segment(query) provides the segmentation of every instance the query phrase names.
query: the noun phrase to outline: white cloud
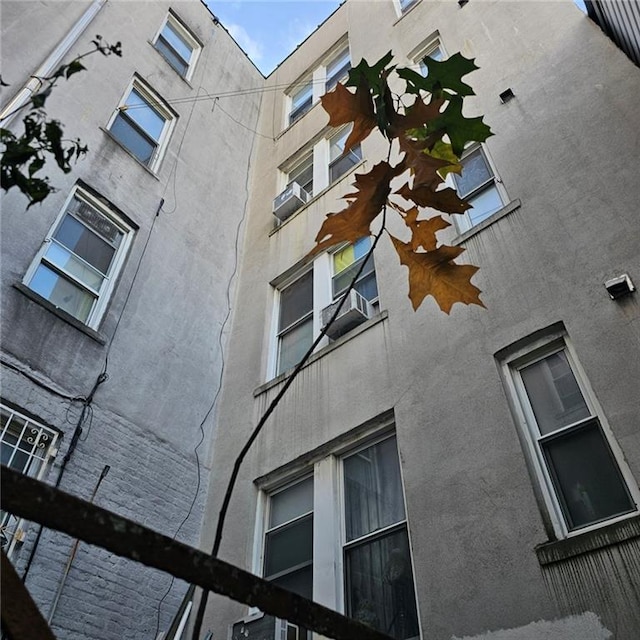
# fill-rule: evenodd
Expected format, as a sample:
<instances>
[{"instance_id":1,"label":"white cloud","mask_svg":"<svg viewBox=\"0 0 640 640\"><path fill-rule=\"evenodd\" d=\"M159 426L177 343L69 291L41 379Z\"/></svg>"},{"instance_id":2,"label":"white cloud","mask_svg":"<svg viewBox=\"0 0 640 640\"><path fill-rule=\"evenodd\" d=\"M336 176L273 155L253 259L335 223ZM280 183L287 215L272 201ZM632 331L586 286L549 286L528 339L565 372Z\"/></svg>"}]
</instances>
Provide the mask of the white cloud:
<instances>
[{"instance_id":1,"label":"white cloud","mask_svg":"<svg viewBox=\"0 0 640 640\"><path fill-rule=\"evenodd\" d=\"M226 27L232 36L247 54L254 63L261 61L263 57L263 45L249 35L245 28L237 24L227 24Z\"/></svg>"}]
</instances>

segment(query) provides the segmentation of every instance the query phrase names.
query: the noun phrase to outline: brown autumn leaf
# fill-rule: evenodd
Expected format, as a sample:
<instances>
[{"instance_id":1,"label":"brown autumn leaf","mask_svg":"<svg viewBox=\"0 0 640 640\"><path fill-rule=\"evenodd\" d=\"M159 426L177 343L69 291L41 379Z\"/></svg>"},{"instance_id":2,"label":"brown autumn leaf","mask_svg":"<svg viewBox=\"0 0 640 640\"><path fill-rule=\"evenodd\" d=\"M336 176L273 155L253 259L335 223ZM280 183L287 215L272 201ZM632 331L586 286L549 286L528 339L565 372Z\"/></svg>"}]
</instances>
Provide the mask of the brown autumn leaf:
<instances>
[{"instance_id":1,"label":"brown autumn leaf","mask_svg":"<svg viewBox=\"0 0 640 640\"><path fill-rule=\"evenodd\" d=\"M435 157L425 152L428 149L426 141L412 139L403 134L399 136L400 150L406 153L403 161L406 168L410 169L414 179L413 184L414 188L420 186L430 187L433 190L444 181L438 171L451 164L449 160Z\"/></svg>"},{"instance_id":2,"label":"brown autumn leaf","mask_svg":"<svg viewBox=\"0 0 640 640\"><path fill-rule=\"evenodd\" d=\"M413 104L406 109L404 116L396 113L393 118L390 129L394 138L408 130L421 128L426 124L437 118L440 114L440 109L446 100L439 98L433 98L429 103L425 103L419 96Z\"/></svg>"},{"instance_id":3,"label":"brown autumn leaf","mask_svg":"<svg viewBox=\"0 0 640 640\"><path fill-rule=\"evenodd\" d=\"M423 220L418 220L418 207L413 207L405 212L404 221L411 230L412 234L410 245L412 250L415 252L421 247L427 251L431 251L435 250L437 245L436 232L452 225L441 216L436 216Z\"/></svg>"},{"instance_id":4,"label":"brown autumn leaf","mask_svg":"<svg viewBox=\"0 0 640 640\"><path fill-rule=\"evenodd\" d=\"M432 295L442 311L449 314L454 303L475 304L484 307L483 302L479 299L480 290L469 282L479 268L472 265L457 265L452 261L465 250L461 247L442 246L434 250L426 252L416 252L412 250L411 245L391 236L392 241L399 256L401 263L409 268L409 297L415 312L426 296Z\"/></svg>"},{"instance_id":5,"label":"brown autumn leaf","mask_svg":"<svg viewBox=\"0 0 640 640\"><path fill-rule=\"evenodd\" d=\"M387 162L383 161L374 166L367 174L355 174L355 184L358 193L349 194L343 197L350 201L347 207L340 212L328 214L321 227L315 239L317 244L307 256L310 257L330 247L342 242L354 242L360 238L370 234L370 225L383 208L391 189L390 182L398 172L398 168L390 166Z\"/></svg>"},{"instance_id":6,"label":"brown autumn leaf","mask_svg":"<svg viewBox=\"0 0 640 640\"><path fill-rule=\"evenodd\" d=\"M467 202L459 197L455 190L451 188L447 188L439 190L435 190L425 186L417 186L414 190L406 184L394 193L401 196L406 200L410 201L421 207L429 207L445 213L454 214L461 214L472 206Z\"/></svg>"},{"instance_id":7,"label":"brown autumn leaf","mask_svg":"<svg viewBox=\"0 0 640 640\"><path fill-rule=\"evenodd\" d=\"M334 127L353 122L353 128L346 141L343 154L364 140L377 125L373 102L366 80L362 80L353 94L340 83L337 83L335 90L325 94L321 98L322 105L329 115L329 125Z\"/></svg>"}]
</instances>

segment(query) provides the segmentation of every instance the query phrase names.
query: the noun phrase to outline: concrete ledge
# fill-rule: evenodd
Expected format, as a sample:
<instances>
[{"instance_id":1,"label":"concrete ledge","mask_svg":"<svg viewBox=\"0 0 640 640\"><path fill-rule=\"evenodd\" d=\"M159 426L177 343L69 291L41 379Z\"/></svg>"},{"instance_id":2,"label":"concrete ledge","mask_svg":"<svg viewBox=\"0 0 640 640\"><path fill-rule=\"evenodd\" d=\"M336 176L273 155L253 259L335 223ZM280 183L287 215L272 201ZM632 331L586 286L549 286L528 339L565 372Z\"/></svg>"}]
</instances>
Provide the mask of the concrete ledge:
<instances>
[{"instance_id":1,"label":"concrete ledge","mask_svg":"<svg viewBox=\"0 0 640 640\"><path fill-rule=\"evenodd\" d=\"M102 334L87 326L77 319L65 311L57 307L22 283L14 283L13 287L28 298L43 307L50 312L102 345L106 344L107 340Z\"/></svg>"},{"instance_id":2,"label":"concrete ledge","mask_svg":"<svg viewBox=\"0 0 640 640\"><path fill-rule=\"evenodd\" d=\"M640 515L636 515L614 523L560 541L550 542L537 546L535 550L539 563L543 566L558 562L593 551L640 537Z\"/></svg>"}]
</instances>

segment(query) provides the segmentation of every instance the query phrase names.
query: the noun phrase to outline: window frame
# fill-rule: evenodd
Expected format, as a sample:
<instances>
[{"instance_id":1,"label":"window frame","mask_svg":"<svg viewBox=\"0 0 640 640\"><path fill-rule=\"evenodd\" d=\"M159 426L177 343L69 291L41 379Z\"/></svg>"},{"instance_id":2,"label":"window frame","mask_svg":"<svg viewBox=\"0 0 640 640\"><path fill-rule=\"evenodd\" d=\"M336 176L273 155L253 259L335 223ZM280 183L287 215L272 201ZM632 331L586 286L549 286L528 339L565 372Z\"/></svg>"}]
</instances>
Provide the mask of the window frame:
<instances>
[{"instance_id":1,"label":"window frame","mask_svg":"<svg viewBox=\"0 0 640 640\"><path fill-rule=\"evenodd\" d=\"M259 493L257 503L253 550L253 573L264 576L266 537L269 530L270 504L271 496L313 476L313 600L338 612L346 615L347 579L345 562L346 550L365 543L362 541L386 536L395 531L405 531L409 545L413 592L415 600L418 626L421 626L415 576L415 563L411 549L411 543L402 464L399 453L397 438L393 425L387 422L366 434L353 437L335 447L323 448L317 455L311 454L311 460L303 468L292 472L287 468L280 469L274 480L262 483L258 480ZM347 542L346 527L346 505L344 461L351 456L390 439L395 441L395 453L397 457L404 519Z\"/></svg>"},{"instance_id":2,"label":"window frame","mask_svg":"<svg viewBox=\"0 0 640 640\"><path fill-rule=\"evenodd\" d=\"M452 173L448 173L447 180L450 185L462 199L471 199L480 195L494 188L501 202L499 207L487 213L479 214L482 216L474 222L471 218L469 213L470 209L461 214L457 214L453 217L456 229L460 235L465 233L480 225L486 220L496 213L504 208L509 202L506 191L491 157L485 144L479 143L471 145L466 149L461 157L461 164L476 153L480 153L491 175L487 180L470 191L464 196L461 196L456 177Z\"/></svg>"},{"instance_id":3,"label":"window frame","mask_svg":"<svg viewBox=\"0 0 640 640\"><path fill-rule=\"evenodd\" d=\"M7 432L11 433L10 427L14 417L24 421L24 425L18 428L20 435L15 444L6 443L11 448L10 461L19 449L19 445L25 438L26 429L31 428L31 436L25 439L32 445L31 453L27 454L28 461L21 473L30 477L40 480L44 478L57 454L57 445L62 436L61 432L54 428L45 424L3 400L0 400L0 408L2 412L10 414L5 424L0 427L0 440L4 446ZM12 558L16 553L18 547L24 540L27 521L3 511L0 518L0 526L3 532L10 534L7 545L4 550L8 558ZM43 456L39 457L34 455L37 448L44 450ZM42 438L51 440L47 443L41 443ZM38 460L36 469L34 469L34 460ZM37 438L33 437L37 430ZM17 437L14 432L12 437ZM25 449L20 449L25 453Z\"/></svg>"},{"instance_id":4,"label":"window frame","mask_svg":"<svg viewBox=\"0 0 640 640\"><path fill-rule=\"evenodd\" d=\"M163 100L161 96L145 83L136 75L129 83L121 99L109 120L106 128L111 138L139 163L153 173L157 172L167 149L169 140L178 118L178 114ZM137 92L149 108L156 112L165 121L157 141L140 125L132 120L126 113L126 103L133 91ZM155 148L148 162L141 159L112 130L118 116L122 117L128 125L149 142Z\"/></svg>"},{"instance_id":5,"label":"window frame","mask_svg":"<svg viewBox=\"0 0 640 640\"><path fill-rule=\"evenodd\" d=\"M300 268L295 267L270 283L274 290L269 352L267 360L267 379L270 380L291 370L291 368L280 370L280 339L286 329L290 329L295 325L290 325L284 330L280 330L280 320L281 292L289 286L312 271L313 289L313 307L312 311L313 325L313 332L309 347L321 332L322 324L322 310L337 300L333 295L333 256L335 252L345 248L347 244L343 244L324 252L315 258L310 264ZM374 257L372 255L373 267L373 273L376 280L377 296L369 301L374 316L380 309L380 295ZM326 335L318 346L318 350L330 344L330 340ZM302 322L301 318L295 326Z\"/></svg>"},{"instance_id":6,"label":"window frame","mask_svg":"<svg viewBox=\"0 0 640 640\"><path fill-rule=\"evenodd\" d=\"M95 298L86 320L82 320L70 312L60 308L61 311L69 315L82 324L92 329L97 329L105 313L117 280L128 254L135 231L134 227L111 209L101 200L80 184L76 184L71 190L25 274L22 283L37 295L58 308L56 304L29 286L41 263L75 287ZM77 218L69 209L74 199L80 200L116 227L122 234L120 245L116 248L109 268L98 290L93 289L63 267L56 264L45 255L52 243L61 244L53 238L68 215L97 235L96 231ZM68 248L69 252L93 271L98 270Z\"/></svg>"},{"instance_id":7,"label":"window frame","mask_svg":"<svg viewBox=\"0 0 640 640\"><path fill-rule=\"evenodd\" d=\"M555 536L559 539L571 538L637 515L640 504L640 492L610 427L576 355L574 347L564 331L555 331L548 336L517 350L501 363L502 373L517 428L523 439L523 447ZM599 430L605 446L608 450L632 505L631 510L582 525L571 527L563 508L560 488L556 488L550 464L545 459L543 444L565 434L590 429L594 423ZM521 374L523 369L552 355L564 351L569 366L589 412L589 416L563 426L547 434L541 432Z\"/></svg>"},{"instance_id":8,"label":"window frame","mask_svg":"<svg viewBox=\"0 0 640 640\"><path fill-rule=\"evenodd\" d=\"M184 80L188 81L192 78L196 64L203 46L179 17L170 9L152 41L154 47L167 62ZM189 60L185 60L172 46L163 35L163 31L168 26L191 49ZM186 64L186 68L185 73L181 73L157 45L160 38L164 41L169 48Z\"/></svg>"},{"instance_id":9,"label":"window frame","mask_svg":"<svg viewBox=\"0 0 640 640\"><path fill-rule=\"evenodd\" d=\"M351 51L348 37L344 36L334 45L328 51L319 62L313 65L293 83L289 87L285 92L284 109L284 130L292 126L314 107L320 100L321 96L335 88L335 84L329 88L328 83L334 79L336 83L345 79L352 62ZM293 106L296 96L308 88L311 90L310 102L305 101L306 108L294 110ZM340 59L346 52L348 59L347 65L343 65L337 70L342 72L328 77L327 71L331 64ZM295 118L290 117L295 113Z\"/></svg>"}]
</instances>

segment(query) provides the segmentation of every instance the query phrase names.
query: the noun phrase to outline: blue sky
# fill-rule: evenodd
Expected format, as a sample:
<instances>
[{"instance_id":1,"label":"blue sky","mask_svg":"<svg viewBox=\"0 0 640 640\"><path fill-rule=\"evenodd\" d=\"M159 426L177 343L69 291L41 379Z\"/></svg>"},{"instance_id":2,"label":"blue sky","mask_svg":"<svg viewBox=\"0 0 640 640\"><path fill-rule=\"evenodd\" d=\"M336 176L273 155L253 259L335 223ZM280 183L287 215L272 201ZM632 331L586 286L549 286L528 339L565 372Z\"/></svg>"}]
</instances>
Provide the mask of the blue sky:
<instances>
[{"instance_id":1,"label":"blue sky","mask_svg":"<svg viewBox=\"0 0 640 640\"><path fill-rule=\"evenodd\" d=\"M267 75L334 11L341 4L338 0L205 0L209 7L261 71Z\"/></svg>"},{"instance_id":2,"label":"blue sky","mask_svg":"<svg viewBox=\"0 0 640 640\"><path fill-rule=\"evenodd\" d=\"M209 7L261 71L267 75L311 33L341 4L339 0L205 0ZM584 11L584 0L573 0L580 7Z\"/></svg>"}]
</instances>

